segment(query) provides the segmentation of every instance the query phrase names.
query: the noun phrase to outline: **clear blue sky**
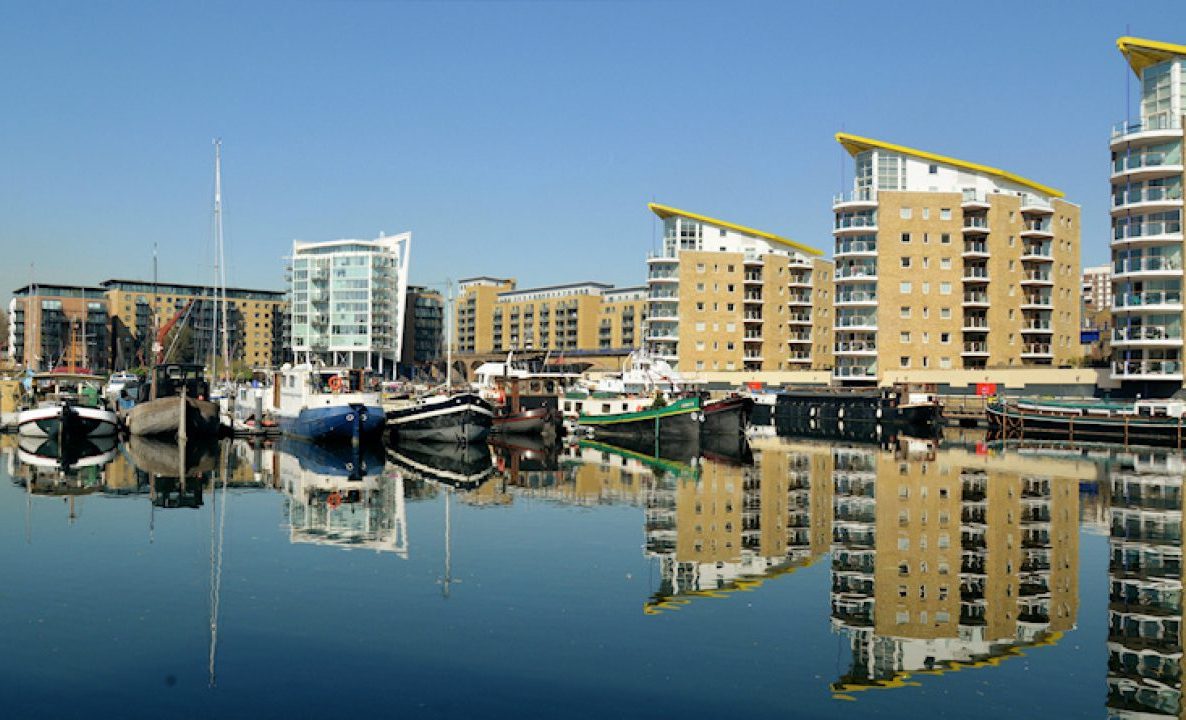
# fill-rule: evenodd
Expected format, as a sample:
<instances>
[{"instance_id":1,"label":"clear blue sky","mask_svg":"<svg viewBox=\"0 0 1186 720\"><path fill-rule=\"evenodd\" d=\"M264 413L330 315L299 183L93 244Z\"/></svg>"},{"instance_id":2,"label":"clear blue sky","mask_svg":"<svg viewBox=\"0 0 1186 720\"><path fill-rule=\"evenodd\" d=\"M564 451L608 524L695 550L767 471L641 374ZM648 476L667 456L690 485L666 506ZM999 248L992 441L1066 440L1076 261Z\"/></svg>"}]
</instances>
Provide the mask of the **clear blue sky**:
<instances>
[{"instance_id":1,"label":"clear blue sky","mask_svg":"<svg viewBox=\"0 0 1186 720\"><path fill-rule=\"evenodd\" d=\"M1083 207L1084 264L1107 259L1108 127L1125 117L1127 68L1113 41L1126 33L1186 43L1186 3L590 2L286 2L210 3L11 2L0 5L0 61L5 69L0 106L0 298L33 276L40 282L89 283L112 277L150 277L152 242L159 242L161 280L204 283L211 277L212 136L224 138L225 221L231 284L280 288L290 242L413 231L412 282L427 283L479 274L516 276L524 286L592 279L621 284L640 284L656 228L645 202L654 199L830 247L830 202L847 159L831 136L841 129L1001 167L1060 188Z\"/></svg>"}]
</instances>

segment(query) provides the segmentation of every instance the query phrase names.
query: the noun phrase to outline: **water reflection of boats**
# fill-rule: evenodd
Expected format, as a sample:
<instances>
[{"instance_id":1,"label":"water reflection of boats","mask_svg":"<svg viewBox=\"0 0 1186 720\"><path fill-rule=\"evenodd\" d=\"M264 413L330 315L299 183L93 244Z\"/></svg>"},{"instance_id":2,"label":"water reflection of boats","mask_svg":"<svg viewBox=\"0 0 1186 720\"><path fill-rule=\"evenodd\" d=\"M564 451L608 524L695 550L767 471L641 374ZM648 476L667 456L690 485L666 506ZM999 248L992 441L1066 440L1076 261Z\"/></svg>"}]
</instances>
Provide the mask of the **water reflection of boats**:
<instances>
[{"instance_id":1,"label":"water reflection of boats","mask_svg":"<svg viewBox=\"0 0 1186 720\"><path fill-rule=\"evenodd\" d=\"M403 481L400 473L385 473L385 462L379 450L365 443L358 447L344 443L325 446L286 437L278 442L275 451L276 470L287 498L291 542L331 545L350 548L364 548L406 556L408 551Z\"/></svg>"},{"instance_id":2,"label":"water reflection of boats","mask_svg":"<svg viewBox=\"0 0 1186 720\"><path fill-rule=\"evenodd\" d=\"M540 438L528 435L508 434L500 434L489 442L499 470L513 473L519 471L533 472L558 470L559 466L560 447L554 443L546 443Z\"/></svg>"},{"instance_id":3,"label":"water reflection of boats","mask_svg":"<svg viewBox=\"0 0 1186 720\"><path fill-rule=\"evenodd\" d=\"M928 428L920 426L886 423L873 419L847 419L802 417L803 416L775 416L775 428L778 436L823 439L827 440L885 445L892 445L899 434L919 436L930 434L909 431Z\"/></svg>"},{"instance_id":4,"label":"water reflection of boats","mask_svg":"<svg viewBox=\"0 0 1186 720\"><path fill-rule=\"evenodd\" d=\"M685 465L694 466L701 454L701 439L694 435L681 441L673 441L657 443L651 438L624 435L612 438L612 442L604 440L580 441L581 447L589 447L588 442L600 447L621 451L633 457L672 461Z\"/></svg>"},{"instance_id":5,"label":"water reflection of boats","mask_svg":"<svg viewBox=\"0 0 1186 720\"><path fill-rule=\"evenodd\" d=\"M22 436L18 442L18 458L21 463L32 467L47 468L65 472L91 467L103 467L115 457L117 451L115 438L109 436L85 438L58 443L57 438L41 438Z\"/></svg>"},{"instance_id":6,"label":"water reflection of boats","mask_svg":"<svg viewBox=\"0 0 1186 720\"><path fill-rule=\"evenodd\" d=\"M218 459L218 442L214 440L194 440L183 443L156 437L132 435L128 440L124 447L133 464L145 474L169 477L197 476L215 471Z\"/></svg>"},{"instance_id":7,"label":"water reflection of boats","mask_svg":"<svg viewBox=\"0 0 1186 720\"><path fill-rule=\"evenodd\" d=\"M404 441L388 449L388 459L403 469L423 479L434 480L458 489L466 490L476 488L490 477L494 469L489 447L484 443L461 445L443 445Z\"/></svg>"}]
</instances>

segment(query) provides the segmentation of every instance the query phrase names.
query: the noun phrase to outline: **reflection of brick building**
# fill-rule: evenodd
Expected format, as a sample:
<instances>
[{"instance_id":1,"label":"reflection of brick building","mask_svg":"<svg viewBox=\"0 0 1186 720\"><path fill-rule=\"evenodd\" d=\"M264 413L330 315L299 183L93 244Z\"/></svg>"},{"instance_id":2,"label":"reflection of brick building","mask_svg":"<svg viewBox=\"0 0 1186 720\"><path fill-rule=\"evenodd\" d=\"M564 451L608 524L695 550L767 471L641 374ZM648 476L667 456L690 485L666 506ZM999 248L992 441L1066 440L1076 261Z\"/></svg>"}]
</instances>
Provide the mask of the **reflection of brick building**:
<instances>
[{"instance_id":1,"label":"reflection of brick building","mask_svg":"<svg viewBox=\"0 0 1186 720\"><path fill-rule=\"evenodd\" d=\"M108 369L110 362L110 333L105 288L80 286L35 284L17 289L10 304L9 354L12 360L37 370L48 370L58 367L72 367L100 370Z\"/></svg>"}]
</instances>

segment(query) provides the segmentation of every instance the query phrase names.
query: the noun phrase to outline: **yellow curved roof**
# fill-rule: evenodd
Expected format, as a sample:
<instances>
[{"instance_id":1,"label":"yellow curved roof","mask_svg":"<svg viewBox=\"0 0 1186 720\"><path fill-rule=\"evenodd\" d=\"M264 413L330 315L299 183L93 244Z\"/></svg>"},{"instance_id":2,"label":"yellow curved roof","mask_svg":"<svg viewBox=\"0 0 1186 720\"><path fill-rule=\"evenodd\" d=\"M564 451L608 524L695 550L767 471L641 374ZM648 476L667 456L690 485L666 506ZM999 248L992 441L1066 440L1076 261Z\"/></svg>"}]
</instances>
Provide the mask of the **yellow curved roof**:
<instances>
[{"instance_id":1,"label":"yellow curved roof","mask_svg":"<svg viewBox=\"0 0 1186 720\"><path fill-rule=\"evenodd\" d=\"M676 216L684 217L693 220L779 243L796 249L809 255L820 256L824 254L821 250L807 246L779 235L699 214L652 202L647 204L649 209L661 218Z\"/></svg>"},{"instance_id":2,"label":"yellow curved roof","mask_svg":"<svg viewBox=\"0 0 1186 720\"><path fill-rule=\"evenodd\" d=\"M1148 67L1175 57L1186 57L1186 45L1180 45L1134 37L1126 36L1117 39L1117 47L1126 57L1133 71L1139 76L1140 72Z\"/></svg>"},{"instance_id":3,"label":"yellow curved roof","mask_svg":"<svg viewBox=\"0 0 1186 720\"><path fill-rule=\"evenodd\" d=\"M925 151L841 132L836 134L836 139L852 156L871 149L880 149L911 156L992 176L1033 189L1038 192L1052 197L1061 198L1065 195L1062 191L1036 182L1010 172L989 166L965 161Z\"/></svg>"}]
</instances>

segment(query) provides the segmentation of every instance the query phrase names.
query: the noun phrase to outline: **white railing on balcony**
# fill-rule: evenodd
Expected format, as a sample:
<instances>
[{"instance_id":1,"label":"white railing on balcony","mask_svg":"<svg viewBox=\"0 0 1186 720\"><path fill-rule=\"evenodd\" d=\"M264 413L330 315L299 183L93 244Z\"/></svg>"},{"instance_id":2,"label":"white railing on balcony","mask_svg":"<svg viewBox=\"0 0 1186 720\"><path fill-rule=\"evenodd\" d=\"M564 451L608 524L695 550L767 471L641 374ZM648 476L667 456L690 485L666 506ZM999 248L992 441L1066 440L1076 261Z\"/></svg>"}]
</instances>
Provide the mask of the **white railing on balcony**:
<instances>
[{"instance_id":1,"label":"white railing on balcony","mask_svg":"<svg viewBox=\"0 0 1186 720\"><path fill-rule=\"evenodd\" d=\"M856 292L842 293L836 293L836 301L841 303L848 302L877 302L877 295L875 292L855 291Z\"/></svg>"},{"instance_id":2,"label":"white railing on balcony","mask_svg":"<svg viewBox=\"0 0 1186 720\"><path fill-rule=\"evenodd\" d=\"M859 378L876 377L876 365L861 365L837 364L833 371L833 375L837 377L848 377Z\"/></svg>"},{"instance_id":3,"label":"white railing on balcony","mask_svg":"<svg viewBox=\"0 0 1186 720\"><path fill-rule=\"evenodd\" d=\"M809 313L792 313L788 315L788 322L799 323L812 323L812 318Z\"/></svg>"},{"instance_id":4,"label":"white railing on balcony","mask_svg":"<svg viewBox=\"0 0 1186 720\"><path fill-rule=\"evenodd\" d=\"M1158 221L1151 221L1143 222L1140 215L1133 218L1120 218L1115 221L1113 235L1115 240L1120 240L1144 237L1176 234L1180 234L1182 230L1180 220Z\"/></svg>"},{"instance_id":5,"label":"white railing on balcony","mask_svg":"<svg viewBox=\"0 0 1186 720\"><path fill-rule=\"evenodd\" d=\"M1028 244L1023 248L1022 259L1031 258L1047 258L1051 257L1052 246L1049 244Z\"/></svg>"},{"instance_id":6,"label":"white railing on balcony","mask_svg":"<svg viewBox=\"0 0 1186 720\"><path fill-rule=\"evenodd\" d=\"M877 347L876 342L872 341L846 341L835 343L834 352L867 352L876 351Z\"/></svg>"},{"instance_id":7,"label":"white railing on balcony","mask_svg":"<svg viewBox=\"0 0 1186 720\"><path fill-rule=\"evenodd\" d=\"M1024 273L1023 272L1022 279L1024 281L1052 282L1052 277L1050 273L1034 272Z\"/></svg>"},{"instance_id":8,"label":"white railing on balcony","mask_svg":"<svg viewBox=\"0 0 1186 720\"><path fill-rule=\"evenodd\" d=\"M976 331L977 330L988 330L988 325L986 317L976 316L970 316L965 318L963 324L963 329Z\"/></svg>"},{"instance_id":9,"label":"white railing on balcony","mask_svg":"<svg viewBox=\"0 0 1186 720\"><path fill-rule=\"evenodd\" d=\"M1181 340L1182 336L1181 329L1172 330L1164 326L1146 325L1141 326L1115 327L1113 333L1113 341L1118 342L1134 341Z\"/></svg>"},{"instance_id":10,"label":"white railing on balcony","mask_svg":"<svg viewBox=\"0 0 1186 720\"><path fill-rule=\"evenodd\" d=\"M1034 207L1047 209L1048 210L1052 209L1051 202L1046 198L1029 193L1021 193L1021 208L1030 208Z\"/></svg>"},{"instance_id":11,"label":"white railing on balcony","mask_svg":"<svg viewBox=\"0 0 1186 720\"><path fill-rule=\"evenodd\" d=\"M1182 188L1180 184L1164 186L1151 186L1128 188L1119 187L1113 191L1113 207L1131 204L1165 201L1179 201L1183 199Z\"/></svg>"},{"instance_id":12,"label":"white railing on balcony","mask_svg":"<svg viewBox=\"0 0 1186 720\"><path fill-rule=\"evenodd\" d=\"M1046 355L1051 354L1051 345L1047 343L1027 343L1022 346L1022 354L1039 354Z\"/></svg>"},{"instance_id":13,"label":"white railing on balcony","mask_svg":"<svg viewBox=\"0 0 1186 720\"><path fill-rule=\"evenodd\" d=\"M1051 223L1047 220L1033 220L1025 222L1024 226L1024 232L1034 232L1051 233Z\"/></svg>"},{"instance_id":14,"label":"white railing on balcony","mask_svg":"<svg viewBox=\"0 0 1186 720\"><path fill-rule=\"evenodd\" d=\"M801 305L806 304L811 304L811 299L809 294L795 293L791 293L788 299L788 303Z\"/></svg>"},{"instance_id":15,"label":"white railing on balcony","mask_svg":"<svg viewBox=\"0 0 1186 720\"><path fill-rule=\"evenodd\" d=\"M1144 375L1182 375L1182 363L1177 360L1161 360L1127 361L1113 361L1113 373L1121 376Z\"/></svg>"},{"instance_id":16,"label":"white railing on balcony","mask_svg":"<svg viewBox=\"0 0 1186 720\"><path fill-rule=\"evenodd\" d=\"M988 280L988 272L986 267L971 266L965 268L963 272L963 280Z\"/></svg>"},{"instance_id":17,"label":"white railing on balcony","mask_svg":"<svg viewBox=\"0 0 1186 720\"><path fill-rule=\"evenodd\" d=\"M1155 150L1135 151L1129 154L1118 154L1113 163L1113 172L1118 173L1148 168L1156 168L1166 166L1178 166L1182 164L1181 152L1180 148L1171 152L1160 149Z\"/></svg>"},{"instance_id":18,"label":"white railing on balcony","mask_svg":"<svg viewBox=\"0 0 1186 720\"><path fill-rule=\"evenodd\" d=\"M965 342L963 345L963 352L968 353L988 353L988 348L987 343L983 342Z\"/></svg>"},{"instance_id":19,"label":"white railing on balcony","mask_svg":"<svg viewBox=\"0 0 1186 720\"><path fill-rule=\"evenodd\" d=\"M835 194L833 197L833 203L838 204L850 202L871 202L876 201L876 190L872 189L860 189L842 193Z\"/></svg>"},{"instance_id":20,"label":"white railing on balcony","mask_svg":"<svg viewBox=\"0 0 1186 720\"><path fill-rule=\"evenodd\" d=\"M1159 256L1147 256L1145 257L1133 257L1117 260L1114 264L1114 273L1118 274L1151 271L1181 270L1181 262L1179 258Z\"/></svg>"},{"instance_id":21,"label":"white railing on balcony","mask_svg":"<svg viewBox=\"0 0 1186 720\"><path fill-rule=\"evenodd\" d=\"M835 247L835 254L858 253L877 253L877 244L875 241L853 240L837 240Z\"/></svg>"},{"instance_id":22,"label":"white railing on balcony","mask_svg":"<svg viewBox=\"0 0 1186 720\"><path fill-rule=\"evenodd\" d=\"M1129 120L1112 125L1111 134L1113 138L1125 135L1160 130L1181 129L1181 118L1176 115L1171 116L1159 116L1143 120Z\"/></svg>"},{"instance_id":23,"label":"white railing on balcony","mask_svg":"<svg viewBox=\"0 0 1186 720\"><path fill-rule=\"evenodd\" d=\"M967 292L963 294L963 302L968 303L988 303L988 297L987 293L979 293Z\"/></svg>"},{"instance_id":24,"label":"white railing on balcony","mask_svg":"<svg viewBox=\"0 0 1186 720\"><path fill-rule=\"evenodd\" d=\"M863 264L859 265L843 266L837 265L834 277L837 279L868 278L872 279L877 277L877 268L876 264Z\"/></svg>"},{"instance_id":25,"label":"white railing on balcony","mask_svg":"<svg viewBox=\"0 0 1186 720\"><path fill-rule=\"evenodd\" d=\"M987 218L974 216L965 216L963 223L963 228L970 228L987 229L988 225Z\"/></svg>"},{"instance_id":26,"label":"white railing on balcony","mask_svg":"<svg viewBox=\"0 0 1186 720\"><path fill-rule=\"evenodd\" d=\"M1182 303L1181 291L1150 291L1142 293L1122 293L1114 295L1113 300L1114 307L1129 307L1159 305L1176 305Z\"/></svg>"},{"instance_id":27,"label":"white railing on balcony","mask_svg":"<svg viewBox=\"0 0 1186 720\"><path fill-rule=\"evenodd\" d=\"M1052 295L1036 294L1032 294L1030 295L1023 295L1022 305L1052 306Z\"/></svg>"},{"instance_id":28,"label":"white railing on balcony","mask_svg":"<svg viewBox=\"0 0 1186 720\"><path fill-rule=\"evenodd\" d=\"M966 254L976 253L977 254L989 254L987 244L983 242L965 242L963 252Z\"/></svg>"},{"instance_id":29,"label":"white railing on balcony","mask_svg":"<svg viewBox=\"0 0 1186 720\"><path fill-rule=\"evenodd\" d=\"M1049 331L1052 327L1050 321L1034 321L1022 325L1022 330L1024 331L1028 330L1037 331Z\"/></svg>"},{"instance_id":30,"label":"white railing on balcony","mask_svg":"<svg viewBox=\"0 0 1186 720\"><path fill-rule=\"evenodd\" d=\"M837 315L835 322L835 327L839 328L850 327L876 327L877 321L875 315L861 316L857 316Z\"/></svg>"},{"instance_id":31,"label":"white railing on balcony","mask_svg":"<svg viewBox=\"0 0 1186 720\"><path fill-rule=\"evenodd\" d=\"M851 214L845 213L843 214L838 214L835 219L835 229L861 228L872 228L877 226L876 213L867 213Z\"/></svg>"}]
</instances>

